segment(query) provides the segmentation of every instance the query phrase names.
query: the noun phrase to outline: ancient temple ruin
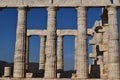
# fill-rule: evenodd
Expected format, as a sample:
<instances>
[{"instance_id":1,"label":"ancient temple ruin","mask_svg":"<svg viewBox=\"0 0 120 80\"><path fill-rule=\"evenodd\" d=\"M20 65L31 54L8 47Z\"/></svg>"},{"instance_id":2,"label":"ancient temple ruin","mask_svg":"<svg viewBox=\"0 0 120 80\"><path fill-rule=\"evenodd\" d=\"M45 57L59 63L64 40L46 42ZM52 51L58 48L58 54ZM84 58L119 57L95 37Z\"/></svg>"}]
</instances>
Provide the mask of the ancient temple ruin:
<instances>
[{"instance_id":1,"label":"ancient temple ruin","mask_svg":"<svg viewBox=\"0 0 120 80\"><path fill-rule=\"evenodd\" d=\"M117 9L120 5L120 0L112 0L114 1L106 0L0 0L0 8L3 9L7 7L13 8L17 8L18 12L17 28L16 35L16 43L15 48L14 63L13 74L12 76L10 70L12 69L9 67L5 67L4 75L0 79L1 80L55 80L107 80L120 80L120 62L119 47L118 42L119 38L118 31ZM75 36L75 61L74 68L75 72L72 73L71 78L65 78L60 76L64 73L63 64L63 37L66 35L71 35ZM57 30L56 27L56 14L57 8L61 8L59 7L72 7L76 9L77 13L77 23L78 27L77 30ZM26 21L28 8L40 8L43 7L47 9L48 15L47 26L47 30L28 30L26 27ZM39 78L33 78L33 73L29 72L29 56L28 58L29 52L29 37L34 35L37 35L41 37L40 57L39 68L40 73L39 74L43 76ZM88 29L86 25L86 20L87 22L86 15L87 9L91 8L89 7L98 7L102 8L102 12L101 16L102 20L98 21L96 21L92 29ZM93 38L88 42L91 44L92 48L92 52L89 56L88 53L87 41L89 35ZM92 63L90 66L88 63L88 57L92 58ZM58 37L57 44L57 48L56 45L56 40Z\"/></svg>"}]
</instances>

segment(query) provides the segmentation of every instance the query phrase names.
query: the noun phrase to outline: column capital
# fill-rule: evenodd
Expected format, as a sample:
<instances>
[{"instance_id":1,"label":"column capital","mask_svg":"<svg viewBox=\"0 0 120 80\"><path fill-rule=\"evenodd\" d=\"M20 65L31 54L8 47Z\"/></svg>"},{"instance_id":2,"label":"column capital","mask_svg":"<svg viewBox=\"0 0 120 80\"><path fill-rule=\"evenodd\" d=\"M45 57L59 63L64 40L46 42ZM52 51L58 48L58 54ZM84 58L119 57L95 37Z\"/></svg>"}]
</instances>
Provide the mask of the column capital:
<instances>
[{"instance_id":1,"label":"column capital","mask_svg":"<svg viewBox=\"0 0 120 80\"><path fill-rule=\"evenodd\" d=\"M26 7L18 7L17 10L22 10L26 9Z\"/></svg>"},{"instance_id":2,"label":"column capital","mask_svg":"<svg viewBox=\"0 0 120 80\"><path fill-rule=\"evenodd\" d=\"M59 8L57 8L53 6L49 6L48 8L47 6L47 11L55 11Z\"/></svg>"},{"instance_id":3,"label":"column capital","mask_svg":"<svg viewBox=\"0 0 120 80\"><path fill-rule=\"evenodd\" d=\"M46 37L46 35L40 35L40 37Z\"/></svg>"},{"instance_id":4,"label":"column capital","mask_svg":"<svg viewBox=\"0 0 120 80\"><path fill-rule=\"evenodd\" d=\"M106 9L108 10L108 14L116 14L117 12L117 7L115 6L110 6Z\"/></svg>"},{"instance_id":5,"label":"column capital","mask_svg":"<svg viewBox=\"0 0 120 80\"><path fill-rule=\"evenodd\" d=\"M29 11L31 9L28 7L18 7L17 10L22 10Z\"/></svg>"},{"instance_id":6,"label":"column capital","mask_svg":"<svg viewBox=\"0 0 120 80\"><path fill-rule=\"evenodd\" d=\"M84 10L84 8L87 12L87 8L84 6L80 6L75 8L77 10Z\"/></svg>"},{"instance_id":7,"label":"column capital","mask_svg":"<svg viewBox=\"0 0 120 80\"><path fill-rule=\"evenodd\" d=\"M57 37L65 37L62 35L57 35Z\"/></svg>"}]
</instances>

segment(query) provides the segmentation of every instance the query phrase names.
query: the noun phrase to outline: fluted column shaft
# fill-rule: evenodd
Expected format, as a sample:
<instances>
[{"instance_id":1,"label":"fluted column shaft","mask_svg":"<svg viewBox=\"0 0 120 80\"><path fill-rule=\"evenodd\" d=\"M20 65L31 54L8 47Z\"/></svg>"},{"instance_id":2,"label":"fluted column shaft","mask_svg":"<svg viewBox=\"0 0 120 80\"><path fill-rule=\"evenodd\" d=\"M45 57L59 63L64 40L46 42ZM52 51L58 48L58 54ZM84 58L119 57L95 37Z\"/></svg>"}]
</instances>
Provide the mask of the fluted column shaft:
<instances>
[{"instance_id":1,"label":"fluted column shaft","mask_svg":"<svg viewBox=\"0 0 120 80\"><path fill-rule=\"evenodd\" d=\"M109 69L108 74L108 78L111 79L120 79L120 60L119 51L119 47L118 42L119 44L118 39L118 27L117 12L117 8L113 6L112 6L108 8L108 17L109 31L109 51L108 49L109 53L109 64L107 64L111 67L108 67L108 71Z\"/></svg>"},{"instance_id":2,"label":"fluted column shaft","mask_svg":"<svg viewBox=\"0 0 120 80\"><path fill-rule=\"evenodd\" d=\"M47 36L46 51L46 57L45 72L45 78L56 78L57 77L56 72L57 67L56 64L57 63L56 56L56 21L55 23L56 19L56 11L54 7L49 7L47 8L48 14L48 21L47 25L48 23L47 33L48 31Z\"/></svg>"},{"instance_id":3,"label":"fluted column shaft","mask_svg":"<svg viewBox=\"0 0 120 80\"><path fill-rule=\"evenodd\" d=\"M76 70L77 64L77 48L78 50L77 45L77 36L75 36L75 52L74 50L75 54L74 52L75 57L73 58L75 58L74 61L74 70Z\"/></svg>"},{"instance_id":4,"label":"fluted column shaft","mask_svg":"<svg viewBox=\"0 0 120 80\"><path fill-rule=\"evenodd\" d=\"M63 61L64 61L63 58L63 36L58 36L58 41L57 45L58 43L57 48L57 70L63 70L64 67L63 64L64 66Z\"/></svg>"},{"instance_id":5,"label":"fluted column shaft","mask_svg":"<svg viewBox=\"0 0 120 80\"><path fill-rule=\"evenodd\" d=\"M46 36L41 36L40 45L40 59L39 63L40 61L39 66L39 70L44 70L45 68L45 50L46 40Z\"/></svg>"},{"instance_id":6,"label":"fluted column shaft","mask_svg":"<svg viewBox=\"0 0 120 80\"><path fill-rule=\"evenodd\" d=\"M29 40L30 36L27 36L26 39L26 56L25 56L26 58L25 62L26 60L26 69L28 72L29 68Z\"/></svg>"},{"instance_id":7,"label":"fluted column shaft","mask_svg":"<svg viewBox=\"0 0 120 80\"><path fill-rule=\"evenodd\" d=\"M77 68L76 66L77 70L77 78L84 78L82 79L88 78L88 71L89 73L88 68L88 60L87 45L87 34L86 19L86 8L84 7L78 7L77 10L78 24L78 40L77 47L78 45L77 56Z\"/></svg>"},{"instance_id":8,"label":"fluted column shaft","mask_svg":"<svg viewBox=\"0 0 120 80\"><path fill-rule=\"evenodd\" d=\"M25 47L26 43L25 45L26 41L26 9L22 7L18 8L18 21L17 26L16 41L15 51L14 62L14 75L12 76L16 77L20 77L18 78L23 77L25 77Z\"/></svg>"}]
</instances>

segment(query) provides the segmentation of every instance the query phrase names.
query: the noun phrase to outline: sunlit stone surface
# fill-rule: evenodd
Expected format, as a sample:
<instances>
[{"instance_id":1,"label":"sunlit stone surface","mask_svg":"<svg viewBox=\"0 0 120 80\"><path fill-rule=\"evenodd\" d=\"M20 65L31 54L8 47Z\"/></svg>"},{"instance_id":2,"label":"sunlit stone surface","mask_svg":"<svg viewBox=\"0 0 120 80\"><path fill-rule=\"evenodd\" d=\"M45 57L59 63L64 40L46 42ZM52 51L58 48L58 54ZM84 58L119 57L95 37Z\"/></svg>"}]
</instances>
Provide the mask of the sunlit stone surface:
<instances>
[{"instance_id":1,"label":"sunlit stone surface","mask_svg":"<svg viewBox=\"0 0 120 80\"><path fill-rule=\"evenodd\" d=\"M15 48L14 63L13 67L11 66L5 67L4 74L0 79L1 80L120 80L120 59L118 42L119 40L118 30L117 9L120 5L120 1L118 0L113 0L113 2L110 1L112 0L0 0L0 9L3 9L8 7L12 7L17 8L18 12L17 28L16 33L16 41ZM76 9L77 13L77 21L78 29L76 30L57 30L56 25L56 15L57 9L58 11L60 7L72 7ZM48 13L47 26L47 30L28 30L26 26L26 24L28 8L42 8L40 7L44 7L46 8ZM67 35L67 36L70 35L75 36L75 42L74 67L74 71L64 71L63 65L64 61L63 56L63 37ZM33 73L29 68L29 37L35 35L39 36L41 37L40 44L40 56L39 68L36 72L34 66L32 68ZM86 15L87 11L90 7L101 7L102 11L101 16L102 20L98 21L97 19L94 24L94 25L91 29L87 29L87 19ZM92 52L88 57L88 48L87 46L89 43L92 47ZM89 56L92 60L92 64L88 64L88 58ZM88 41L87 43L88 38L88 35L92 37L88 44ZM56 47L56 43L57 41L57 45Z\"/></svg>"}]
</instances>

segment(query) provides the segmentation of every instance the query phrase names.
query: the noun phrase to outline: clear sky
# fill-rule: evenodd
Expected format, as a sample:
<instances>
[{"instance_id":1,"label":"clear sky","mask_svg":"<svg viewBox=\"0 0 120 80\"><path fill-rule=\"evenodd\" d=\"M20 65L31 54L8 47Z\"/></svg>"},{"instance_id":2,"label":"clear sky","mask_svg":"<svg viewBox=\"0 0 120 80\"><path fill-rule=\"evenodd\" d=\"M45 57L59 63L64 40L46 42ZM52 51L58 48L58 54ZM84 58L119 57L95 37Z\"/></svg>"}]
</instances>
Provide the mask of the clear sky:
<instances>
[{"instance_id":1,"label":"clear sky","mask_svg":"<svg viewBox=\"0 0 120 80\"><path fill-rule=\"evenodd\" d=\"M13 8L6 8L1 11L0 12L0 60L9 62L13 62L14 56L15 45L16 35L17 16L17 9ZM75 9L73 8L59 8L57 11L57 17L56 21L57 25L56 24L57 29L77 29L77 13ZM27 29L46 29L47 27L47 12L45 8L32 8L28 11L27 18ZM74 36L65 36L63 39L64 42L63 45L64 60L65 66L64 66L66 70L73 69L74 59ZM38 62L39 60L39 53L40 41L40 37L38 36L31 36L30 41L30 52L29 50L30 56L30 62ZM97 20L100 20L101 12L101 8L89 8L87 12L87 27L90 28L95 24L93 23ZM118 10L118 16L120 16L120 10ZM89 53L91 52L91 48L89 45ZM120 19L118 17L118 19L120 23Z\"/></svg>"}]
</instances>

